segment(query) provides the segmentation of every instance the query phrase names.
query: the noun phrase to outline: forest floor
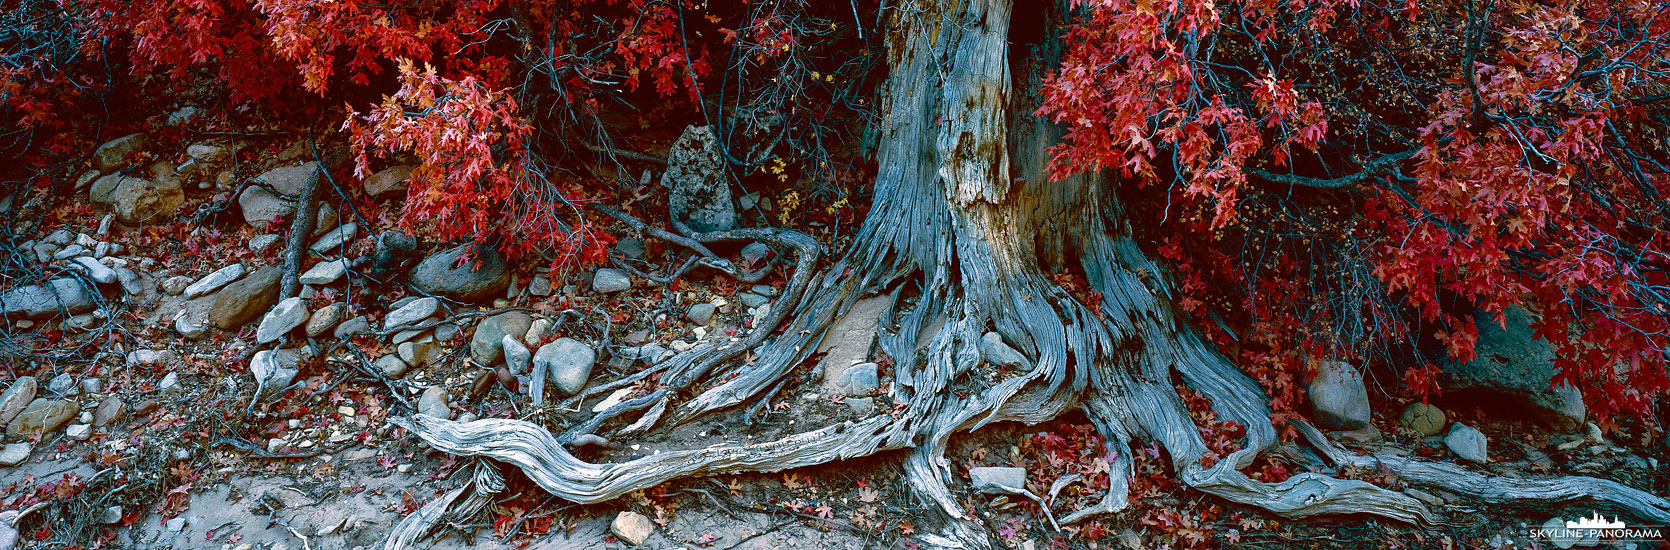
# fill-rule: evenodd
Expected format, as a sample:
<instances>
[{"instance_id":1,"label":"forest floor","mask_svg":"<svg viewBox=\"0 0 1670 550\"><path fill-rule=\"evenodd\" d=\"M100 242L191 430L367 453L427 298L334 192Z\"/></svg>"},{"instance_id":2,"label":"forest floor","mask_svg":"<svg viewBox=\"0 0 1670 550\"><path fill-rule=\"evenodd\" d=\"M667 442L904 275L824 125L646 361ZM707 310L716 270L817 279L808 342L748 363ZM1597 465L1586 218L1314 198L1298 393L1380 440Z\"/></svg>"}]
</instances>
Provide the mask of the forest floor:
<instances>
[{"instance_id":1,"label":"forest floor","mask_svg":"<svg viewBox=\"0 0 1670 550\"><path fill-rule=\"evenodd\" d=\"M71 316L7 314L1 384L0 413L41 418L41 425L23 431L12 417L0 474L0 510L36 508L17 522L17 548L187 548L325 550L379 547L399 520L465 478L472 460L437 453L386 420L418 410L458 418L519 418L559 431L584 422L602 401L647 393L644 381L577 397L547 395L543 405L532 405L525 369L479 348L485 323L538 351L565 337L585 343L595 360L582 382L591 389L623 379L705 339L737 337L764 315L787 275L786 266L752 287L700 269L665 286L631 274L629 289L609 289L594 271L552 274L533 262L506 266L509 287L486 300L441 300L422 330L380 331L393 313L423 297L412 284L379 281L362 273L398 214L400 194L333 202L337 223L368 222L328 252L311 255L303 272L339 257L350 261L348 272L302 290L307 313L274 343L256 343L272 304L226 330L213 327L223 292L248 292L256 304L268 289L231 284L194 297L187 286L237 262L251 281L259 267L280 265L286 226L238 216L238 203L198 224L183 214L131 224L115 220L82 193L56 194L44 187L30 206L27 230L6 248L37 276L5 281L5 292L57 278L97 279L101 274L81 257L119 272L88 287L101 299ZM1158 448L1140 448L1131 509L1055 529L1039 504L1015 496L978 494L966 484L971 467L1023 467L1035 492L1043 495L1063 474L1082 473L1087 479L1048 497L1057 518L1099 500L1095 479L1108 474L1100 439L1081 416L1034 426L998 424L957 438L949 455L962 503L1010 548L1548 548L1530 532L1556 517L1573 518L1596 511L1579 502L1565 509L1516 510L1484 505L1439 491L1406 487L1392 463L1375 472L1337 471L1298 451L1279 459L1288 471L1319 471L1408 491L1450 522L1437 528L1399 525L1364 516L1289 521L1192 491L1172 480ZM639 545L650 548L916 548L932 520L904 485L897 451L805 470L681 479L602 504L578 505L550 496L508 467L508 488L473 524L445 526L419 548L627 548L619 522L628 511L648 519L649 532ZM876 320L856 319L861 336L831 345L764 401L615 445L576 447L574 455L589 462L619 462L675 450L763 441L871 414L887 414L888 359L872 350ZM1433 402L1490 436L1490 463L1470 466L1504 476L1595 475L1659 494L1670 492L1670 475L1650 438L1558 432L1499 411L1482 400L1461 396ZM232 155L238 159L181 176L182 214L228 199L242 179L307 160L295 141L268 140ZM1453 459L1441 441L1403 428L1396 416L1408 399L1375 394L1375 431L1340 435L1362 450ZM668 274L683 261L677 248L629 237L612 248L619 261L642 272ZM875 382L847 393L832 392L815 362L854 353L878 364ZM255 350L297 350L276 363L297 371L256 383L250 367ZM181 158L184 141L164 139L126 156L169 161ZM840 243L838 227L802 227L826 243ZM733 257L771 254L740 246L716 251ZM446 253L430 242L407 261ZM1603 546L1646 549L1665 542L1638 541ZM28 397L19 397L26 376L35 380ZM369 331L341 330L358 321Z\"/></svg>"}]
</instances>

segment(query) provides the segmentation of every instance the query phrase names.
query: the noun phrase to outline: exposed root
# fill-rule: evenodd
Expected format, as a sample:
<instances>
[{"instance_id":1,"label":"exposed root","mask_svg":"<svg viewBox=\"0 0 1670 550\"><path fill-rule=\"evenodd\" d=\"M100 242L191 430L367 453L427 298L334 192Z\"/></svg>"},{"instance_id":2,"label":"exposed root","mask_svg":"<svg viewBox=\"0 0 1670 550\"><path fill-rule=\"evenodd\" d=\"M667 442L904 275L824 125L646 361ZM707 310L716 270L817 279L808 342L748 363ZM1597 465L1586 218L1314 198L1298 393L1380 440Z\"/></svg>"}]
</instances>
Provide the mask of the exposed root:
<instances>
[{"instance_id":1,"label":"exposed root","mask_svg":"<svg viewBox=\"0 0 1670 550\"><path fill-rule=\"evenodd\" d=\"M416 512L402 519L391 531L383 546L384 550L400 550L411 547L418 540L445 522L463 524L494 501L492 496L504 490L505 484L496 467L484 461L479 461L475 464L471 478L455 488L428 502Z\"/></svg>"}]
</instances>

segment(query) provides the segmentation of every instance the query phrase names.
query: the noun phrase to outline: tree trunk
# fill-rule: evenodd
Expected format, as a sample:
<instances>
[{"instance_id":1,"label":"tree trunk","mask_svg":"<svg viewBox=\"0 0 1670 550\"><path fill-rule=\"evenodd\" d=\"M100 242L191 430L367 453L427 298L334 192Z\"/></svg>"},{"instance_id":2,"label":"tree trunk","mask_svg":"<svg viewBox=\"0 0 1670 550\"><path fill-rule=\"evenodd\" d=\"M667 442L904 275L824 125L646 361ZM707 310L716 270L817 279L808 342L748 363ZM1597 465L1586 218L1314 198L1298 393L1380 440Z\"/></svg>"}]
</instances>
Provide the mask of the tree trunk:
<instances>
[{"instance_id":1,"label":"tree trunk","mask_svg":"<svg viewBox=\"0 0 1670 550\"><path fill-rule=\"evenodd\" d=\"M1046 178L1046 147L1059 141L1060 129L1035 117L1041 72L1057 64L1065 7L1054 5L1014 14L1009 0L966 0L943 4L910 0L889 11L888 53L891 70L877 109L883 115L873 207L849 251L806 290L795 286L781 307L794 306L791 324L749 365L721 364L738 350L732 345L704 344L669 361L661 391L598 416L649 409L621 435L651 429L672 407L671 424L744 403L770 389L812 352L834 319L858 299L875 294L890 295L894 310L885 317L879 346L895 361L891 400L906 403L903 412L827 427L765 444L664 453L620 464L590 465L568 455L558 439L534 424L497 419L458 423L416 415L399 421L444 452L490 457L517 465L544 489L579 503L605 500L673 478L731 471L777 471L906 447L908 486L945 515L941 529L926 540L941 547L992 548L985 530L953 499L944 451L950 435L996 421L1041 422L1080 407L1107 437L1109 451L1118 457L1103 504L1065 516L1065 522L1124 508L1132 466L1129 442L1149 438L1165 446L1181 479L1197 489L1290 517L1367 512L1406 522L1432 523L1433 517L1416 499L1368 484L1306 473L1273 485L1253 480L1239 472L1277 441L1261 389L1181 322L1164 272L1137 247L1111 181L1095 174L1056 181ZM1458 470L1426 481L1488 500L1530 502L1591 496L1617 501L1643 517L1670 521L1670 503L1606 480L1581 479L1606 490L1579 495L1531 482L1537 490L1498 490L1482 476ZM1199 465L1208 447L1173 385L1176 380L1210 397L1219 418L1239 422L1248 431L1240 450L1210 467ZM1029 359L1015 375L1000 380L981 363L979 341L992 330ZM1059 270L1079 271L1104 300L1094 311L1045 276ZM684 398L696 381L727 378L727 382ZM1349 462L1352 458L1324 448L1330 458Z\"/></svg>"}]
</instances>

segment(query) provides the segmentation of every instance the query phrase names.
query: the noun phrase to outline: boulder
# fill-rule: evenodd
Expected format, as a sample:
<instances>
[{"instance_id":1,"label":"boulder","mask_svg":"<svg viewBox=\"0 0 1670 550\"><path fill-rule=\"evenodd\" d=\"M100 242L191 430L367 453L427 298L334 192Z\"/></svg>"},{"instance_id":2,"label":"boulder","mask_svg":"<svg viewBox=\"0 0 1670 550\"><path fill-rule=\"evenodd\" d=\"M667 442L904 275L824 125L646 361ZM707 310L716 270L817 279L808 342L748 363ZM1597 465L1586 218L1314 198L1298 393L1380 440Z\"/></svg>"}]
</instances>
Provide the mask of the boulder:
<instances>
[{"instance_id":1,"label":"boulder","mask_svg":"<svg viewBox=\"0 0 1670 550\"><path fill-rule=\"evenodd\" d=\"M509 283L509 270L500 254L491 247L466 244L439 252L426 258L413 268L410 274L411 283L424 293L441 295L467 302L478 302L502 295Z\"/></svg>"},{"instance_id":2,"label":"boulder","mask_svg":"<svg viewBox=\"0 0 1670 550\"><path fill-rule=\"evenodd\" d=\"M526 334L533 321L532 316L524 312L513 311L486 318L477 326L470 345L471 358L480 365L492 365L502 357L504 336L510 336L518 340Z\"/></svg>"},{"instance_id":3,"label":"boulder","mask_svg":"<svg viewBox=\"0 0 1670 550\"><path fill-rule=\"evenodd\" d=\"M414 167L410 165L397 165L378 172L367 178L364 182L364 190L367 195L375 198L387 193L395 193L404 192L407 188L407 183L410 178Z\"/></svg>"},{"instance_id":4,"label":"boulder","mask_svg":"<svg viewBox=\"0 0 1670 550\"><path fill-rule=\"evenodd\" d=\"M668 202L670 215L673 220L682 222L695 231L704 232L734 229L740 221L732 199L728 178L724 169L725 163L716 138L709 126L689 126L669 151L667 168L660 183L671 191Z\"/></svg>"},{"instance_id":5,"label":"boulder","mask_svg":"<svg viewBox=\"0 0 1670 550\"><path fill-rule=\"evenodd\" d=\"M539 348L532 360L535 371L545 370L548 374L551 382L557 387L558 395L564 397L576 394L583 389L590 375L596 360L596 354L590 346L570 338L560 338Z\"/></svg>"},{"instance_id":6,"label":"boulder","mask_svg":"<svg viewBox=\"0 0 1670 550\"><path fill-rule=\"evenodd\" d=\"M279 340L292 330L306 322L310 314L303 299L299 297L291 297L281 301L264 316L256 332L256 344L265 344Z\"/></svg>"},{"instance_id":7,"label":"boulder","mask_svg":"<svg viewBox=\"0 0 1670 550\"><path fill-rule=\"evenodd\" d=\"M103 172L109 172L127 167L131 164L126 160L128 156L141 150L145 147L147 141L145 135L141 133L135 133L112 140L101 145L93 152L92 163L93 169Z\"/></svg>"},{"instance_id":8,"label":"boulder","mask_svg":"<svg viewBox=\"0 0 1670 550\"><path fill-rule=\"evenodd\" d=\"M273 267L264 267L226 286L216 294L210 312L210 321L216 326L223 329L234 329L258 318L278 302L278 296L280 271Z\"/></svg>"},{"instance_id":9,"label":"boulder","mask_svg":"<svg viewBox=\"0 0 1670 550\"><path fill-rule=\"evenodd\" d=\"M0 313L7 317L20 316L35 318L50 316L65 311L74 314L90 310L94 306L92 294L78 279L65 277L51 280L44 284L24 286L0 294Z\"/></svg>"},{"instance_id":10,"label":"boulder","mask_svg":"<svg viewBox=\"0 0 1670 550\"><path fill-rule=\"evenodd\" d=\"M25 409L12 419L7 429L9 434L25 435L37 432L49 433L66 424L79 413L79 406L76 402L68 400L52 400L44 398L38 398L31 402Z\"/></svg>"},{"instance_id":11,"label":"boulder","mask_svg":"<svg viewBox=\"0 0 1670 550\"><path fill-rule=\"evenodd\" d=\"M1476 391L1494 394L1521 405L1539 419L1560 430L1573 431L1582 426L1586 413L1580 391L1568 384L1552 387L1551 382L1556 373L1553 348L1547 341L1536 337L1530 327L1537 319L1533 314L1518 306L1508 306L1503 313L1505 326L1499 326L1491 316L1481 313L1476 314L1475 324L1479 334L1475 347L1475 360L1465 363L1449 360L1440 365L1444 375L1439 383L1447 395L1465 391Z\"/></svg>"},{"instance_id":12,"label":"boulder","mask_svg":"<svg viewBox=\"0 0 1670 550\"><path fill-rule=\"evenodd\" d=\"M1306 390L1314 412L1314 418L1320 426L1333 429L1352 430L1368 427L1370 419L1370 408L1362 374L1349 364L1337 361L1322 361L1318 366L1318 371Z\"/></svg>"},{"instance_id":13,"label":"boulder","mask_svg":"<svg viewBox=\"0 0 1670 550\"><path fill-rule=\"evenodd\" d=\"M0 425L8 423L26 408L29 403L34 400L37 390L37 380L31 376L21 376L0 396Z\"/></svg>"}]
</instances>

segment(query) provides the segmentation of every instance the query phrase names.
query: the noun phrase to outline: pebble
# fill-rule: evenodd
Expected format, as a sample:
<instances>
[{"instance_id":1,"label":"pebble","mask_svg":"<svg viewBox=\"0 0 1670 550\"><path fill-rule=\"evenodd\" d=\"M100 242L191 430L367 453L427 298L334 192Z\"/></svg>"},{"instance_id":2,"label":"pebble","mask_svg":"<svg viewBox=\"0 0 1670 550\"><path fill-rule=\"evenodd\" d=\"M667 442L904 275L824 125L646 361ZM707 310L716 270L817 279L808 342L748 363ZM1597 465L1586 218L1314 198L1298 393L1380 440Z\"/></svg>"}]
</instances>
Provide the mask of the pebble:
<instances>
[{"instance_id":1,"label":"pebble","mask_svg":"<svg viewBox=\"0 0 1670 550\"><path fill-rule=\"evenodd\" d=\"M120 523L124 515L124 507L117 505L106 507L101 515L100 524L110 525Z\"/></svg>"},{"instance_id":2,"label":"pebble","mask_svg":"<svg viewBox=\"0 0 1670 550\"><path fill-rule=\"evenodd\" d=\"M737 294L737 298L746 308L756 308L770 303L770 298L749 292L747 292Z\"/></svg>"},{"instance_id":3,"label":"pebble","mask_svg":"<svg viewBox=\"0 0 1670 550\"><path fill-rule=\"evenodd\" d=\"M585 385L591 373L596 360L596 353L590 346L570 338L562 338L543 346L535 353L532 362L535 373L547 370L552 382L557 388L559 396L569 396L578 393Z\"/></svg>"},{"instance_id":4,"label":"pebble","mask_svg":"<svg viewBox=\"0 0 1670 550\"><path fill-rule=\"evenodd\" d=\"M91 437L92 427L90 424L76 424L68 427L65 433L66 437L72 440L81 441L85 441Z\"/></svg>"},{"instance_id":5,"label":"pebble","mask_svg":"<svg viewBox=\"0 0 1670 550\"><path fill-rule=\"evenodd\" d=\"M538 318L531 323L523 339L524 343L531 348L540 346L542 345L552 326L552 320L544 318Z\"/></svg>"},{"instance_id":6,"label":"pebble","mask_svg":"<svg viewBox=\"0 0 1670 550\"><path fill-rule=\"evenodd\" d=\"M306 308L305 303L301 297L291 297L281 301L270 310L263 318L256 332L256 344L264 344L276 341L283 337L288 333L308 320L310 315Z\"/></svg>"},{"instance_id":7,"label":"pebble","mask_svg":"<svg viewBox=\"0 0 1670 550\"><path fill-rule=\"evenodd\" d=\"M96 427L104 427L109 425L120 418L125 408L125 403L119 398L115 396L108 396L96 407L93 417L92 424Z\"/></svg>"},{"instance_id":8,"label":"pebble","mask_svg":"<svg viewBox=\"0 0 1670 550\"><path fill-rule=\"evenodd\" d=\"M309 250L324 255L329 255L334 252L338 252L342 246L352 241L357 234L358 224L351 221L334 229L322 236Z\"/></svg>"},{"instance_id":9,"label":"pebble","mask_svg":"<svg viewBox=\"0 0 1670 550\"><path fill-rule=\"evenodd\" d=\"M84 256L75 258L74 263L87 273L88 277L101 284L108 284L118 282L117 274L114 270L91 257Z\"/></svg>"},{"instance_id":10,"label":"pebble","mask_svg":"<svg viewBox=\"0 0 1670 550\"><path fill-rule=\"evenodd\" d=\"M161 350L141 349L130 352L125 359L125 364L130 367L142 366L145 367L154 367L163 365L177 360L178 356L175 352L167 350Z\"/></svg>"},{"instance_id":11,"label":"pebble","mask_svg":"<svg viewBox=\"0 0 1670 550\"><path fill-rule=\"evenodd\" d=\"M68 373L61 373L49 381L47 388L49 392L61 395L76 395L80 389L76 387L76 382L73 376Z\"/></svg>"},{"instance_id":12,"label":"pebble","mask_svg":"<svg viewBox=\"0 0 1670 550\"><path fill-rule=\"evenodd\" d=\"M397 378L403 375L409 366L395 354L390 354L383 356L376 360L375 364L384 375L390 378Z\"/></svg>"},{"instance_id":13,"label":"pebble","mask_svg":"<svg viewBox=\"0 0 1670 550\"><path fill-rule=\"evenodd\" d=\"M186 524L186 520L183 518L177 517L166 521L166 528L170 531L176 533L182 532Z\"/></svg>"},{"instance_id":14,"label":"pebble","mask_svg":"<svg viewBox=\"0 0 1670 550\"><path fill-rule=\"evenodd\" d=\"M371 324L367 317L363 316L357 316L340 323L333 331L333 338L342 339L371 331Z\"/></svg>"},{"instance_id":15,"label":"pebble","mask_svg":"<svg viewBox=\"0 0 1670 550\"><path fill-rule=\"evenodd\" d=\"M266 254L271 251L282 242L282 236L275 234L262 234L251 238L248 242L247 245L250 250L262 255Z\"/></svg>"},{"instance_id":16,"label":"pebble","mask_svg":"<svg viewBox=\"0 0 1670 550\"><path fill-rule=\"evenodd\" d=\"M511 335L507 334L500 337L505 361L511 372L519 374L526 372L531 362L532 356L530 351Z\"/></svg>"},{"instance_id":17,"label":"pebble","mask_svg":"<svg viewBox=\"0 0 1670 550\"><path fill-rule=\"evenodd\" d=\"M159 382L158 386L159 390L166 394L178 392L183 390L178 381L178 375L174 372L170 372Z\"/></svg>"},{"instance_id":18,"label":"pebble","mask_svg":"<svg viewBox=\"0 0 1670 550\"><path fill-rule=\"evenodd\" d=\"M1487 437L1477 430L1462 423L1458 422L1453 425L1444 439L1445 445L1463 459L1482 464L1489 462L1487 451Z\"/></svg>"},{"instance_id":19,"label":"pebble","mask_svg":"<svg viewBox=\"0 0 1670 550\"><path fill-rule=\"evenodd\" d=\"M1026 472L1023 468L1013 467L975 467L968 470L972 485L977 491L988 494L1005 494L1010 493L1014 490L1025 488Z\"/></svg>"},{"instance_id":20,"label":"pebble","mask_svg":"<svg viewBox=\"0 0 1670 550\"><path fill-rule=\"evenodd\" d=\"M31 376L21 376L0 396L0 426L10 421L34 400L37 390L37 380Z\"/></svg>"},{"instance_id":21,"label":"pebble","mask_svg":"<svg viewBox=\"0 0 1670 550\"><path fill-rule=\"evenodd\" d=\"M298 283L309 285L328 285L342 277L346 272L347 260L343 259L319 262L298 277Z\"/></svg>"},{"instance_id":22,"label":"pebble","mask_svg":"<svg viewBox=\"0 0 1670 550\"><path fill-rule=\"evenodd\" d=\"M1403 426L1429 436L1438 434L1444 428L1446 421L1445 413L1437 407L1424 403L1412 403L1401 413L1400 422Z\"/></svg>"},{"instance_id":23,"label":"pebble","mask_svg":"<svg viewBox=\"0 0 1670 550\"><path fill-rule=\"evenodd\" d=\"M762 285L754 285L751 289L753 293L767 297L774 297L778 294L778 290L776 288L769 285Z\"/></svg>"}]
</instances>

